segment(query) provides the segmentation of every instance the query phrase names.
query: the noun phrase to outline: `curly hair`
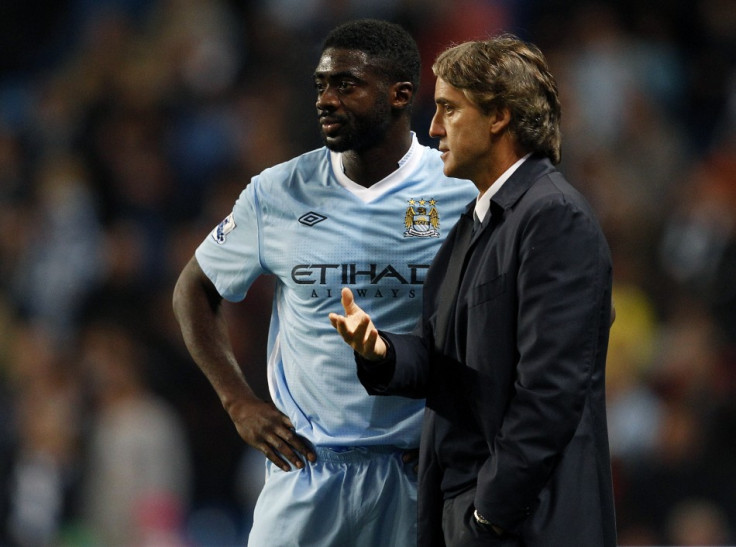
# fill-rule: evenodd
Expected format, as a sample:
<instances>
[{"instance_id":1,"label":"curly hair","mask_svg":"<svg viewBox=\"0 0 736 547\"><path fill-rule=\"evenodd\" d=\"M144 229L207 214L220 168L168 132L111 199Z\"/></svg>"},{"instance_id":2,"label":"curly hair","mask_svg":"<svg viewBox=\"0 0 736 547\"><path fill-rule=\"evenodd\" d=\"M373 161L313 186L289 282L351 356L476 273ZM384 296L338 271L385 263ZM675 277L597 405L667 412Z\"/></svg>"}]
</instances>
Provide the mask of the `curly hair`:
<instances>
[{"instance_id":1,"label":"curly hair","mask_svg":"<svg viewBox=\"0 0 736 547\"><path fill-rule=\"evenodd\" d=\"M508 108L511 115L509 130L525 150L546 156L556 165L561 159L561 134L560 129L561 109L556 81L550 72L544 54L534 45L523 41L511 34L504 34L487 40L471 41L450 47L438 56L432 68L435 75L463 92L467 98L487 114L501 108Z\"/></svg>"},{"instance_id":2,"label":"curly hair","mask_svg":"<svg viewBox=\"0 0 736 547\"><path fill-rule=\"evenodd\" d=\"M361 51L376 59L386 75L394 81L408 81L413 84L415 92L419 85L421 68L421 61L417 44L410 34L402 27L397 24L385 21L372 19L362 19L345 23L332 30L327 36L322 47L322 52L329 48L348 49Z\"/></svg>"}]
</instances>

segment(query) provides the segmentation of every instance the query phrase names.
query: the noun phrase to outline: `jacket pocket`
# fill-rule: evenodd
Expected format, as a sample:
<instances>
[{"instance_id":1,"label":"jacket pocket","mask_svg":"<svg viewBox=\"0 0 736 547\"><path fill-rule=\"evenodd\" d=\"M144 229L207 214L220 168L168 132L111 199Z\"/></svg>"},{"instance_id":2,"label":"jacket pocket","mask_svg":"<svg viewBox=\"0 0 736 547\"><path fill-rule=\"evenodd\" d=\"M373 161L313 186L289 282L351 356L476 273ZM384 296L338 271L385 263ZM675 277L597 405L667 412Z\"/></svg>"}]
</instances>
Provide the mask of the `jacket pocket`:
<instances>
[{"instance_id":1,"label":"jacket pocket","mask_svg":"<svg viewBox=\"0 0 736 547\"><path fill-rule=\"evenodd\" d=\"M476 286L472 288L469 296L468 305L470 308L493 299L504 293L506 290L506 274L504 273L499 275L490 281Z\"/></svg>"}]
</instances>

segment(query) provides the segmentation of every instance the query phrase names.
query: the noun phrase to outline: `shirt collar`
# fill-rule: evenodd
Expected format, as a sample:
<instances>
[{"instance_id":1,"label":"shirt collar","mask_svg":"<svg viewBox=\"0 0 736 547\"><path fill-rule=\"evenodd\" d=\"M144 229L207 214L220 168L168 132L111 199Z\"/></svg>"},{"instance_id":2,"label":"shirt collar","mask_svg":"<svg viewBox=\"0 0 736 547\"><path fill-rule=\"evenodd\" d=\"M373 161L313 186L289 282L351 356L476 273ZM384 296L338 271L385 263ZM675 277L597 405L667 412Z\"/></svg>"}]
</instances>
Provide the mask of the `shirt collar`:
<instances>
[{"instance_id":1,"label":"shirt collar","mask_svg":"<svg viewBox=\"0 0 736 547\"><path fill-rule=\"evenodd\" d=\"M520 166L527 159L532 155L529 153L517 161L504 172L489 188L483 195L477 198L474 212L478 219L483 223L490 208L490 202L492 197Z\"/></svg>"}]
</instances>

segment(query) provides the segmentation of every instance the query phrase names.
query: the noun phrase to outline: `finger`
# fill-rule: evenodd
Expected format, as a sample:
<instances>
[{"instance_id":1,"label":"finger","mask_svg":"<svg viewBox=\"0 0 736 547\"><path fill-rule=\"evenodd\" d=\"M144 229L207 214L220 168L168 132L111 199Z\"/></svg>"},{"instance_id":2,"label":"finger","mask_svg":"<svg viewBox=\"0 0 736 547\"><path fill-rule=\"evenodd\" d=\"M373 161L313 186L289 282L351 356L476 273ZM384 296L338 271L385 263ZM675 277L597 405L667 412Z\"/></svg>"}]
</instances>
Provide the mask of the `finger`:
<instances>
[{"instance_id":1,"label":"finger","mask_svg":"<svg viewBox=\"0 0 736 547\"><path fill-rule=\"evenodd\" d=\"M414 463L412 467L414 472L418 473L418 459L419 453L418 449L411 449L406 451L402 455L402 461L406 464Z\"/></svg>"},{"instance_id":2,"label":"finger","mask_svg":"<svg viewBox=\"0 0 736 547\"><path fill-rule=\"evenodd\" d=\"M346 313L347 316L354 311L354 307L357 307L354 301L354 297L352 291L348 287L344 287L341 292L341 302Z\"/></svg>"},{"instance_id":3,"label":"finger","mask_svg":"<svg viewBox=\"0 0 736 547\"><path fill-rule=\"evenodd\" d=\"M334 327L346 343L352 346L354 338L352 333L348 328L345 318L342 316L337 316L331 319L332 323Z\"/></svg>"},{"instance_id":4,"label":"finger","mask_svg":"<svg viewBox=\"0 0 736 547\"><path fill-rule=\"evenodd\" d=\"M271 444L275 452L282 457L287 459L295 468L300 469L304 468L304 464L303 457L312 463L317 459L316 455L299 436L292 431L287 431L282 438L274 438ZM290 470L287 465L286 471Z\"/></svg>"},{"instance_id":5,"label":"finger","mask_svg":"<svg viewBox=\"0 0 736 547\"><path fill-rule=\"evenodd\" d=\"M289 418L286 414L282 414L281 417L281 423L283 423L288 429L292 430L296 429Z\"/></svg>"},{"instance_id":6,"label":"finger","mask_svg":"<svg viewBox=\"0 0 736 547\"><path fill-rule=\"evenodd\" d=\"M280 457L278 453L269 445L265 443L262 444L257 447L266 457L269 460L281 469L286 472L290 471L292 469L287 462Z\"/></svg>"},{"instance_id":7,"label":"finger","mask_svg":"<svg viewBox=\"0 0 736 547\"><path fill-rule=\"evenodd\" d=\"M342 321L344 321L344 317L336 313L332 312L328 315L330 322L334 328L339 330L338 324Z\"/></svg>"},{"instance_id":8,"label":"finger","mask_svg":"<svg viewBox=\"0 0 736 547\"><path fill-rule=\"evenodd\" d=\"M365 340L365 323L359 320L356 324L355 320L351 323L344 318L341 318L337 323L336 329L346 343L352 347L355 350L362 354L365 349L364 338Z\"/></svg>"},{"instance_id":9,"label":"finger","mask_svg":"<svg viewBox=\"0 0 736 547\"><path fill-rule=\"evenodd\" d=\"M364 342L367 354L369 352L372 356L376 356L378 354L377 347L377 342L379 336L377 330L371 328L368 332L365 338L365 342Z\"/></svg>"},{"instance_id":10,"label":"finger","mask_svg":"<svg viewBox=\"0 0 736 547\"><path fill-rule=\"evenodd\" d=\"M300 436L296 432L294 427L289 419L285 417L285 424L289 427L285 437L287 442L310 461L316 461L316 454L311 449L307 442Z\"/></svg>"},{"instance_id":11,"label":"finger","mask_svg":"<svg viewBox=\"0 0 736 547\"><path fill-rule=\"evenodd\" d=\"M291 436L290 432L285 432L280 436L273 436L268 439L270 445L273 450L283 458L289 461L295 468L300 469L304 467L304 463L296 450L286 439ZM291 470L291 467L287 465L285 470L287 471Z\"/></svg>"},{"instance_id":12,"label":"finger","mask_svg":"<svg viewBox=\"0 0 736 547\"><path fill-rule=\"evenodd\" d=\"M365 357L371 359L375 357L377 353L377 342L379 335L368 315L364 315L360 320L356 327L354 335L356 342L354 345L356 350Z\"/></svg>"},{"instance_id":13,"label":"finger","mask_svg":"<svg viewBox=\"0 0 736 547\"><path fill-rule=\"evenodd\" d=\"M353 333L353 338L358 346L361 346L360 349L365 350L366 348L365 342L366 342L367 331L369 324L365 317L362 317L355 326Z\"/></svg>"},{"instance_id":14,"label":"finger","mask_svg":"<svg viewBox=\"0 0 736 547\"><path fill-rule=\"evenodd\" d=\"M290 431L285 436L285 440L290 450L288 452L284 452L294 465L301 469L304 466L301 455L311 462L316 461L317 457L308 444L298 435L294 431ZM291 454L295 457L296 461L292 459Z\"/></svg>"}]
</instances>

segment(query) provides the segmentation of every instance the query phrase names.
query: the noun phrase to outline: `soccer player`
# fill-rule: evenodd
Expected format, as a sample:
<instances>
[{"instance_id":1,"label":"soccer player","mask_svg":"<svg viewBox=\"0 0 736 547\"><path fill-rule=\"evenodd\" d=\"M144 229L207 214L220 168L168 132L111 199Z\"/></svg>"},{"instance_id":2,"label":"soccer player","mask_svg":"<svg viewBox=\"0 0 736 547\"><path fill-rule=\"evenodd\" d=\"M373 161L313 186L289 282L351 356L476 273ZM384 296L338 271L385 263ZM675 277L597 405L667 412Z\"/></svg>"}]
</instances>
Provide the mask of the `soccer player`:
<instances>
[{"instance_id":1,"label":"soccer player","mask_svg":"<svg viewBox=\"0 0 736 547\"><path fill-rule=\"evenodd\" d=\"M341 287L350 287L377 321L399 333L411 330L421 314L422 285L429 264L460 213L477 192L471 182L443 176L439 151L420 145L410 128L411 105L419 82L420 62L417 46L407 31L393 23L364 19L339 26L327 36L314 75L319 120L325 146L263 171L243 190L232 211L201 244L181 274L174 293L174 309L192 357L210 381L243 440L266 455L266 481L256 505L249 545L391 546L416 545L416 465L404 457L418 447L424 400L395 397L370 397L357 379L352 351L324 318L340 304ZM249 387L234 356L221 308L222 299L241 301L254 280L265 273L277 278L268 344L268 384L273 402L260 400Z\"/></svg>"}]
</instances>

